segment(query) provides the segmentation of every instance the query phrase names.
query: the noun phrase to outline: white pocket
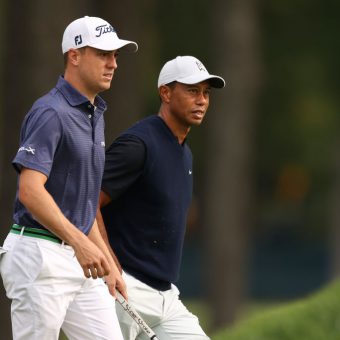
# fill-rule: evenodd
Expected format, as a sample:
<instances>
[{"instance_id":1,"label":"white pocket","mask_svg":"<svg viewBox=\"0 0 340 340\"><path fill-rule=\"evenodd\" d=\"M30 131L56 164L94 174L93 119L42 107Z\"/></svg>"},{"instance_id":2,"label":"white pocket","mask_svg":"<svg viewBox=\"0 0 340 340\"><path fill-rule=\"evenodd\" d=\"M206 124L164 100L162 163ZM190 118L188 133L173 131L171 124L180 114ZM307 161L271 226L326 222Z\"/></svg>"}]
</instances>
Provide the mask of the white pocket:
<instances>
[{"instance_id":1,"label":"white pocket","mask_svg":"<svg viewBox=\"0 0 340 340\"><path fill-rule=\"evenodd\" d=\"M7 252L7 250L2 247L0 247L0 257L1 259L1 255Z\"/></svg>"}]
</instances>

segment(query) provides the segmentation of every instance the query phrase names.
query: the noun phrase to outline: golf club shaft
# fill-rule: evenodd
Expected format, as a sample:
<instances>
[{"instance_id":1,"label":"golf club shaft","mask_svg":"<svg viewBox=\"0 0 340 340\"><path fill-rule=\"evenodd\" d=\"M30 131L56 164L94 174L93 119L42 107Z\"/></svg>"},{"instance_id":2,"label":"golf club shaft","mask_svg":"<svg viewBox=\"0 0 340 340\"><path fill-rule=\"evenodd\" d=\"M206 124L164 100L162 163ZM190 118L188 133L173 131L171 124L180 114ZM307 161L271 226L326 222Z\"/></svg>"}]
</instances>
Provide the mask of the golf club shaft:
<instances>
[{"instance_id":1,"label":"golf club shaft","mask_svg":"<svg viewBox=\"0 0 340 340\"><path fill-rule=\"evenodd\" d=\"M150 339L154 340L158 340L155 333L153 331L146 323L137 312L124 298L116 289L117 300L125 311L129 314L134 321L138 324L143 331Z\"/></svg>"}]
</instances>

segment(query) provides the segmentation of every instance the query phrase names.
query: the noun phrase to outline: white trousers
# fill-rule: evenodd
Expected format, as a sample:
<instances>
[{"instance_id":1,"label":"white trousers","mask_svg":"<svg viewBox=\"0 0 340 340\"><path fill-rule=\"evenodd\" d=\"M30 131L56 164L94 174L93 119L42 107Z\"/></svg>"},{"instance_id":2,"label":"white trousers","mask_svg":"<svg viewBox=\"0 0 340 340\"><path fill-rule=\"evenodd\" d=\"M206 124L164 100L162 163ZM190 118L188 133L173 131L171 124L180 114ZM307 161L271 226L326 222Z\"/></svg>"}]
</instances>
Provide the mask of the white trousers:
<instances>
[{"instance_id":1,"label":"white trousers","mask_svg":"<svg viewBox=\"0 0 340 340\"><path fill-rule=\"evenodd\" d=\"M140 315L150 328L152 328L159 340L207 340L209 339L202 329L196 316L189 312L179 298L179 292L176 286L172 285L171 289L166 291L158 291L143 283L127 273L123 273L123 277L127 286L128 298L128 302ZM125 340L144 340L149 339L143 332L139 326L117 302L116 305L118 317Z\"/></svg>"},{"instance_id":2,"label":"white trousers","mask_svg":"<svg viewBox=\"0 0 340 340\"><path fill-rule=\"evenodd\" d=\"M58 340L61 327L69 340L89 340L100 339L123 340L115 308L115 301L101 279L86 279L81 267L76 258L72 246L62 245L43 239L9 233L4 243L3 248L8 251L1 256L0 269L7 297L12 300L11 308L12 331L14 340Z\"/></svg>"}]
</instances>

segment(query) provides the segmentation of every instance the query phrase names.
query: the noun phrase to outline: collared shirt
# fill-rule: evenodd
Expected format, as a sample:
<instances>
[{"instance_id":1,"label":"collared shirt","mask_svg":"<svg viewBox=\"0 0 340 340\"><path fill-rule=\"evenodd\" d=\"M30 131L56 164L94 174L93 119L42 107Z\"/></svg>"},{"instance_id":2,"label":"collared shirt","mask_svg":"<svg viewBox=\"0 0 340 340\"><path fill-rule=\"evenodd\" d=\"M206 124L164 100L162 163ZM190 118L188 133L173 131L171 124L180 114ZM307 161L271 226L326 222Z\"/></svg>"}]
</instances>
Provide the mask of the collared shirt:
<instances>
[{"instance_id":1,"label":"collared shirt","mask_svg":"<svg viewBox=\"0 0 340 340\"><path fill-rule=\"evenodd\" d=\"M87 234L94 222L98 201L100 186L104 167L105 151L104 124L103 114L106 109L106 103L97 95L94 106L62 77L60 77L56 86L47 94L36 101L24 119L21 130L19 149L13 161L13 166L20 173L22 167L39 171L48 177L45 187L51 195L65 216L80 230ZM14 215L14 222L22 226L43 228L32 216L20 202L17 195L15 200Z\"/></svg>"},{"instance_id":2,"label":"collared shirt","mask_svg":"<svg viewBox=\"0 0 340 340\"><path fill-rule=\"evenodd\" d=\"M158 290L168 290L172 284L178 280L186 223L187 212L191 201L193 181L192 168L192 154L187 143L179 144L178 140L160 116L152 115L135 124L117 138L106 151L105 170L103 178L102 189L112 198L111 202L102 209L104 222L107 228L110 243L124 270L146 284Z\"/></svg>"}]
</instances>

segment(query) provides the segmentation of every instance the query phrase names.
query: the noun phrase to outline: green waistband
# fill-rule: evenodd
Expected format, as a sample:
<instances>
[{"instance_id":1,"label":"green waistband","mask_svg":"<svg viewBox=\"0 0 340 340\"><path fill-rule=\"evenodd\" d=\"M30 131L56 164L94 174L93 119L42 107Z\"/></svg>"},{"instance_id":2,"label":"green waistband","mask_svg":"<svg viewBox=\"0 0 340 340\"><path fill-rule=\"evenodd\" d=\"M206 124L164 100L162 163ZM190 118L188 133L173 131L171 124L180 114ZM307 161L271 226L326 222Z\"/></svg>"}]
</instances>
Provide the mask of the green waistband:
<instances>
[{"instance_id":1,"label":"green waistband","mask_svg":"<svg viewBox=\"0 0 340 340\"><path fill-rule=\"evenodd\" d=\"M26 227L15 224L13 224L11 228L10 232L16 234L21 234L27 236L43 239L51 241L57 243L61 244L63 241L49 231L45 229L36 228L30 227Z\"/></svg>"}]
</instances>

